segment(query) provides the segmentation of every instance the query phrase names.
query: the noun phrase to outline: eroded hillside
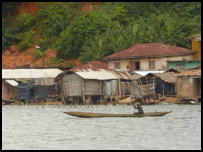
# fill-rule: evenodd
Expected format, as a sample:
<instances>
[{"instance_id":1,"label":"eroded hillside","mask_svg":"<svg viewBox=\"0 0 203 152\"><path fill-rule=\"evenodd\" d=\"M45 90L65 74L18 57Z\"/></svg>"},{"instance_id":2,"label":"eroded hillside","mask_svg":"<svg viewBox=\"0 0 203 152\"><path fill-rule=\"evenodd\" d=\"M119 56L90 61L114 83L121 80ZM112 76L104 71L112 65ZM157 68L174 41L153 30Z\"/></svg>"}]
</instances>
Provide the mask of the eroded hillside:
<instances>
[{"instance_id":1,"label":"eroded hillside","mask_svg":"<svg viewBox=\"0 0 203 152\"><path fill-rule=\"evenodd\" d=\"M9 68L28 67L42 67L42 58L38 59L35 56L35 52L36 50L34 46L25 50L26 51L18 51L17 46L18 45L11 45L9 49L5 50L3 54L2 55L2 68ZM81 64L83 63L77 60L66 60L54 61L56 57L56 50L50 49L49 49L47 53L47 57L45 59L45 67L61 67L76 66ZM37 14L38 8L39 10L37 3L39 2L24 2L19 6L17 10L18 10L16 14L13 14L14 18L12 19L15 20L15 18L21 14L26 13L28 13L34 16ZM100 4L100 2L81 2L81 4L80 11L84 13L91 11L96 7L94 6L98 7Z\"/></svg>"}]
</instances>

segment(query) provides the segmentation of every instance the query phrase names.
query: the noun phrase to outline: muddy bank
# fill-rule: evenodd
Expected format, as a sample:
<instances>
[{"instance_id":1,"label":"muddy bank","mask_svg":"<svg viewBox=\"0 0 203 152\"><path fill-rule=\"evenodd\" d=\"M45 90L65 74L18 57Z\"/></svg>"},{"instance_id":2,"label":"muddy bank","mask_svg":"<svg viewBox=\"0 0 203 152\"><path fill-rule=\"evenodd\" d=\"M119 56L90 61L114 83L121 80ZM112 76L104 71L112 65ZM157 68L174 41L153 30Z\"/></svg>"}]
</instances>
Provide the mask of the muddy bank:
<instances>
[{"instance_id":1,"label":"muddy bank","mask_svg":"<svg viewBox=\"0 0 203 152\"><path fill-rule=\"evenodd\" d=\"M2 105L84 105L83 103L73 102L65 103L61 101L49 101L43 102L45 101L32 102L34 101L29 102L25 102L25 103L21 101L12 100L8 101L10 100L6 101L2 101ZM142 105L162 104L201 104L201 102L195 103L181 103L177 102L176 97L165 97L158 100L151 98L145 100L145 102L141 102ZM129 98L122 99L118 101L103 102L101 103L89 102L91 103L85 105L105 105L110 104L114 105L119 104L125 104L129 105L136 104L136 103L141 101L140 100L136 100L131 98L132 97L127 97Z\"/></svg>"}]
</instances>

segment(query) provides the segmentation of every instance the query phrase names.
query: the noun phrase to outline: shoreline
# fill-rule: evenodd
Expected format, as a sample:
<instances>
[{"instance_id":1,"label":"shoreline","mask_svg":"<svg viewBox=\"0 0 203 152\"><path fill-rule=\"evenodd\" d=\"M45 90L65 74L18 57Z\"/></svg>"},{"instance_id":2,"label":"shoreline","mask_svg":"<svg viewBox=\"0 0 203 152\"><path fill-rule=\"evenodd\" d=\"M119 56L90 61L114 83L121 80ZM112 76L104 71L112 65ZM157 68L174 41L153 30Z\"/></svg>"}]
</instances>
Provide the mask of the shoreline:
<instances>
[{"instance_id":1,"label":"shoreline","mask_svg":"<svg viewBox=\"0 0 203 152\"><path fill-rule=\"evenodd\" d=\"M42 106L46 106L50 105L57 106L61 106L65 105L68 106L91 106L95 105L93 106L100 105L115 105L113 106L118 105L132 105L136 103L111 103L109 102L105 104L104 103L96 104L85 104L87 105L83 104L65 104L61 102L49 102L43 103L45 102L35 103L28 103L24 104L23 102L12 102L10 103L2 102L2 106L13 105L28 105L33 106L31 105ZM181 105L201 105L201 101L200 103L179 103L163 102L157 102L159 103L155 102L156 103L152 102L151 103L141 104L142 106L145 105L172 105L176 104Z\"/></svg>"},{"instance_id":2,"label":"shoreline","mask_svg":"<svg viewBox=\"0 0 203 152\"><path fill-rule=\"evenodd\" d=\"M105 105L109 104L116 105L132 105L138 103L136 102L140 102L142 106L143 105L161 105L178 104L182 104L197 105L201 105L201 102L192 102L188 100L187 102L178 102L176 97L166 97L158 99L150 98L148 98L144 100L141 102L133 98L129 97L123 99L111 101L102 101L98 102L92 101L85 104L83 102L79 102L75 101L69 102L68 103L63 101L43 101L31 101L25 102L14 99L10 100L3 100L2 98L2 105L59 105L71 105L75 106L80 105Z\"/></svg>"}]
</instances>

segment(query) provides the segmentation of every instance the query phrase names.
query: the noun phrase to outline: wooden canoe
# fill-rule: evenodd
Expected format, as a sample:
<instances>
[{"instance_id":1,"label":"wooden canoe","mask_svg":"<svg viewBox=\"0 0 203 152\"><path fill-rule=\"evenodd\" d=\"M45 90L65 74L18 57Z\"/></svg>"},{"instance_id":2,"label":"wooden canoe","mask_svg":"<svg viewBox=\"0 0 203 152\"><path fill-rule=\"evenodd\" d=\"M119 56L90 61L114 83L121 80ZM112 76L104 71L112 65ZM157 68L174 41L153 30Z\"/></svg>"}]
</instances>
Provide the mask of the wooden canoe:
<instances>
[{"instance_id":1,"label":"wooden canoe","mask_svg":"<svg viewBox=\"0 0 203 152\"><path fill-rule=\"evenodd\" d=\"M167 112L155 112L140 114L114 114L100 113L96 113L80 112L63 112L66 114L78 117L85 118L91 118L106 117L139 117L154 116L162 116L167 114L173 111L169 111Z\"/></svg>"}]
</instances>

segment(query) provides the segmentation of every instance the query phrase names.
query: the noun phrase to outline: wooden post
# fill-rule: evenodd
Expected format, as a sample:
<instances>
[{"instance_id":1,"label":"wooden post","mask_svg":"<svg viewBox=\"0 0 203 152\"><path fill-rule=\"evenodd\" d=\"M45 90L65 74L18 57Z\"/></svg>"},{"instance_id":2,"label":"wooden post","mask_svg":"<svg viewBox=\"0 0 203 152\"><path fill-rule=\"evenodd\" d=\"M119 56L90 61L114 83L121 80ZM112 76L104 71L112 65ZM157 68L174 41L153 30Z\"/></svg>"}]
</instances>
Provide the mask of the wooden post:
<instances>
[{"instance_id":1,"label":"wooden post","mask_svg":"<svg viewBox=\"0 0 203 152\"><path fill-rule=\"evenodd\" d=\"M120 82L120 78L118 79L119 87L119 95L121 99L121 87Z\"/></svg>"},{"instance_id":2,"label":"wooden post","mask_svg":"<svg viewBox=\"0 0 203 152\"><path fill-rule=\"evenodd\" d=\"M99 95L102 95L102 86L101 88L102 84L101 85L102 82L103 81L99 81Z\"/></svg>"},{"instance_id":3,"label":"wooden post","mask_svg":"<svg viewBox=\"0 0 203 152\"><path fill-rule=\"evenodd\" d=\"M104 102L102 96L100 96L99 101L100 104L103 104Z\"/></svg>"},{"instance_id":4,"label":"wooden post","mask_svg":"<svg viewBox=\"0 0 203 152\"><path fill-rule=\"evenodd\" d=\"M83 105L85 105L86 101L85 93L84 88L84 79L82 79L82 91L83 101Z\"/></svg>"}]
</instances>

